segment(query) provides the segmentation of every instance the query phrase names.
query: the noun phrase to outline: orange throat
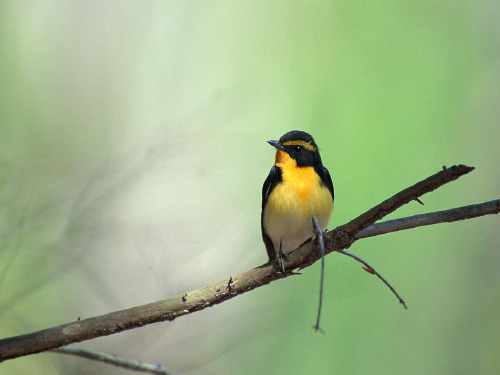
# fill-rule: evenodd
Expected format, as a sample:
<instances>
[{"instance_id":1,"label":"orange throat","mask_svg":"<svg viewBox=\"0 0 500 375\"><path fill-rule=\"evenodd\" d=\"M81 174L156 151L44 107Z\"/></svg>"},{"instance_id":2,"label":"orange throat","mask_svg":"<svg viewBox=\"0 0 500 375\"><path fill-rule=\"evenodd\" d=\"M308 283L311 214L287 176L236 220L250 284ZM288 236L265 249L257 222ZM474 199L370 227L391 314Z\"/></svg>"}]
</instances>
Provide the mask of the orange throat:
<instances>
[{"instance_id":1,"label":"orange throat","mask_svg":"<svg viewBox=\"0 0 500 375\"><path fill-rule=\"evenodd\" d=\"M277 150L275 158L275 165L283 169L284 168L293 168L297 166L296 161L292 158L285 152L281 150Z\"/></svg>"}]
</instances>

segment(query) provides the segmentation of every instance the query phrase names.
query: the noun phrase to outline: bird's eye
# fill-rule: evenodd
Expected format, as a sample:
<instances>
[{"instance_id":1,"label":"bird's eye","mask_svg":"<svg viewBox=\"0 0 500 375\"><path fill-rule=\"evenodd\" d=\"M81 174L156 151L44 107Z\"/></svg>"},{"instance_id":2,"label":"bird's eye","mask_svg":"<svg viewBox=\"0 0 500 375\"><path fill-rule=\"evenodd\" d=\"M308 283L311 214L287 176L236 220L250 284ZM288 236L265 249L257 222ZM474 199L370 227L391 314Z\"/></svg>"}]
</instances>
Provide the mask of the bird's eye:
<instances>
[{"instance_id":1,"label":"bird's eye","mask_svg":"<svg viewBox=\"0 0 500 375\"><path fill-rule=\"evenodd\" d=\"M303 146L302 146L296 145L298 146L294 146L294 151L297 153L299 153L304 149Z\"/></svg>"}]
</instances>

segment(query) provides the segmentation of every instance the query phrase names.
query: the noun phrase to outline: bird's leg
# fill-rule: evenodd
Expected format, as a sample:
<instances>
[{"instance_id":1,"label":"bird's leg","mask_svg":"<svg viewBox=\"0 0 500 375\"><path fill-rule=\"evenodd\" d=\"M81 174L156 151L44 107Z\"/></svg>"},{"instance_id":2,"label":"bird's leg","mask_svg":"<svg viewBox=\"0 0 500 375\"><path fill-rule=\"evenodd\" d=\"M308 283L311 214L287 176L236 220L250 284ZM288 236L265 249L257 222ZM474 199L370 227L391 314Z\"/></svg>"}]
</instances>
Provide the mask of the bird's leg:
<instances>
[{"instance_id":1,"label":"bird's leg","mask_svg":"<svg viewBox=\"0 0 500 375\"><path fill-rule=\"evenodd\" d=\"M282 241L280 241L279 251L277 257L277 262L280 269L281 267L281 269L284 274L286 273L285 270L284 259L284 255L282 251Z\"/></svg>"}]
</instances>

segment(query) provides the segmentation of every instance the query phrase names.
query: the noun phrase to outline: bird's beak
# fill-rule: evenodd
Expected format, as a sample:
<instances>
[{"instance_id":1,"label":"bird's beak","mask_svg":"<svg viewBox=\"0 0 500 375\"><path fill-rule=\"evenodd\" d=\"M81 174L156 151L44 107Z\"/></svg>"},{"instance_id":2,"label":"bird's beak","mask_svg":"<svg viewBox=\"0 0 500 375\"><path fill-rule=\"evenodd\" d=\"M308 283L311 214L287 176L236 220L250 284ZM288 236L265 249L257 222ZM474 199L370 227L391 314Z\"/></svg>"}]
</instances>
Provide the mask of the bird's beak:
<instances>
[{"instance_id":1,"label":"bird's beak","mask_svg":"<svg viewBox=\"0 0 500 375\"><path fill-rule=\"evenodd\" d=\"M283 145L278 141L274 140L268 140L267 142L274 147L279 150L285 151L285 149Z\"/></svg>"}]
</instances>

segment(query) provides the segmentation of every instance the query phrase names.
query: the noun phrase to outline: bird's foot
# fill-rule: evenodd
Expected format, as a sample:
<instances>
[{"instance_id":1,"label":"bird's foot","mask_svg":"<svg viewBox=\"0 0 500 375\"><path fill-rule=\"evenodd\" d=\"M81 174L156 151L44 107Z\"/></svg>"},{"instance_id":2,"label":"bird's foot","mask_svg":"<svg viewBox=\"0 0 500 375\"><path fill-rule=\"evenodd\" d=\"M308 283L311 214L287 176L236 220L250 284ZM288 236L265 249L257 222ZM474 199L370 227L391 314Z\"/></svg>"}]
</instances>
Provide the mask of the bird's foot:
<instances>
[{"instance_id":1,"label":"bird's foot","mask_svg":"<svg viewBox=\"0 0 500 375\"><path fill-rule=\"evenodd\" d=\"M286 273L284 259L285 257L281 249L281 247L278 253L278 257L277 255L276 262L278 267L283 273L284 274Z\"/></svg>"}]
</instances>

